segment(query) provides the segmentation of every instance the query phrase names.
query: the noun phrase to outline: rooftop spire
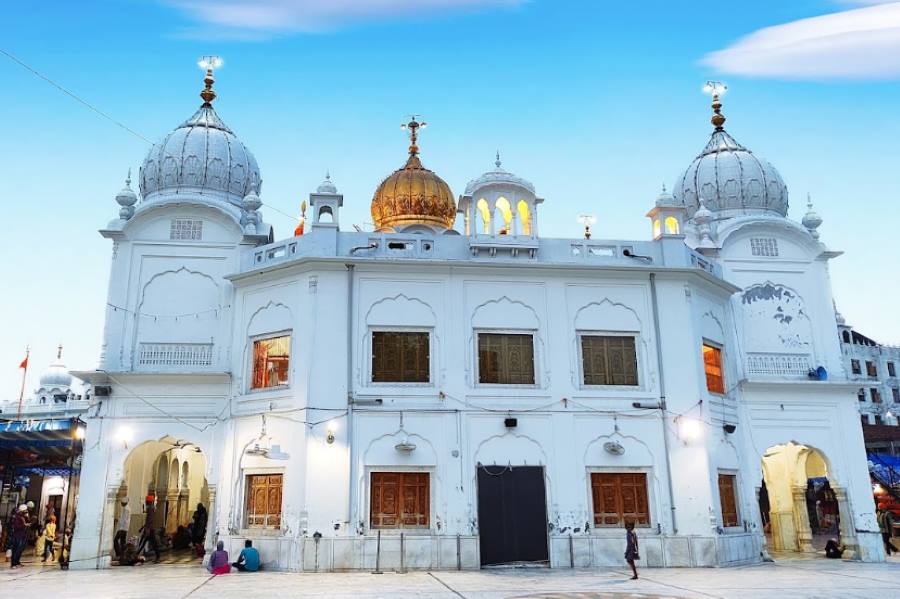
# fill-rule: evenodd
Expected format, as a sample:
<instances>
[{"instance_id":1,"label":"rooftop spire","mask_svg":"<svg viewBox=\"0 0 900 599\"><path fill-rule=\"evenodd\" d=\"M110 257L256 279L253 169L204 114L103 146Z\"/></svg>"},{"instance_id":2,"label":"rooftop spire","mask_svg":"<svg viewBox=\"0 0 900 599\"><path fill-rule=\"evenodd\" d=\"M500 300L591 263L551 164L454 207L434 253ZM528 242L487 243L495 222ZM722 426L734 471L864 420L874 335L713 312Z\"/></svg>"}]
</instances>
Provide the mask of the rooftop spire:
<instances>
[{"instance_id":1,"label":"rooftop spire","mask_svg":"<svg viewBox=\"0 0 900 599\"><path fill-rule=\"evenodd\" d=\"M61 343L60 345L59 343L58 348L57 360L61 360L61 358L63 347Z\"/></svg>"},{"instance_id":2,"label":"rooftop spire","mask_svg":"<svg viewBox=\"0 0 900 599\"><path fill-rule=\"evenodd\" d=\"M417 145L418 133L418 129L427 127L427 123L423 121L420 122L415 119L421 118L421 115L416 115L414 114L410 116L410 121L405 124L401 124L401 129L409 131L410 141L409 152L410 156L416 156L420 150Z\"/></svg>"},{"instance_id":3,"label":"rooftop spire","mask_svg":"<svg viewBox=\"0 0 900 599\"><path fill-rule=\"evenodd\" d=\"M502 161L501 163L499 148L496 152L496 158L495 165L497 169L500 169L502 165Z\"/></svg>"},{"instance_id":4,"label":"rooftop spire","mask_svg":"<svg viewBox=\"0 0 900 599\"><path fill-rule=\"evenodd\" d=\"M214 81L213 73L214 69L219 68L224 63L220 57L213 55L205 55L198 61L198 65L207 71L204 80L205 88L199 93L204 102L204 106L211 106L211 102L215 99L217 94L212 88Z\"/></svg>"},{"instance_id":5,"label":"rooftop spire","mask_svg":"<svg viewBox=\"0 0 900 599\"><path fill-rule=\"evenodd\" d=\"M710 120L716 131L722 131L726 118L721 112L722 104L719 97L727 91L727 87L724 83L717 81L707 81L702 91L712 96L712 101L711 106L713 110L713 115Z\"/></svg>"}]
</instances>

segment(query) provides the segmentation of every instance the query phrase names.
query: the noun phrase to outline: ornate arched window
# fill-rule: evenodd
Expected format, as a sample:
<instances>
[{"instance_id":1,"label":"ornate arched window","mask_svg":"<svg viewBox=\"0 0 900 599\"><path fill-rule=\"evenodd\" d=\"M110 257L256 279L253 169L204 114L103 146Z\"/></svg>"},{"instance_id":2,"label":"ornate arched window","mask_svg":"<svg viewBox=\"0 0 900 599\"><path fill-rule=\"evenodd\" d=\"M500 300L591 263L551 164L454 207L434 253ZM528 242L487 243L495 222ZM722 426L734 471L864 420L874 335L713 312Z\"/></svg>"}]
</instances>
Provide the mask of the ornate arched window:
<instances>
[{"instance_id":1,"label":"ornate arched window","mask_svg":"<svg viewBox=\"0 0 900 599\"><path fill-rule=\"evenodd\" d=\"M501 222L501 227L496 233L500 235L508 235L512 233L511 230L512 212L510 202L506 198L501 196L495 203L495 209L499 214L498 222Z\"/></svg>"},{"instance_id":2,"label":"ornate arched window","mask_svg":"<svg viewBox=\"0 0 900 599\"><path fill-rule=\"evenodd\" d=\"M670 216L665 219L665 226L667 234L674 234L676 235L680 233L680 229L678 220L674 217Z\"/></svg>"},{"instance_id":3,"label":"ornate arched window","mask_svg":"<svg viewBox=\"0 0 900 599\"><path fill-rule=\"evenodd\" d=\"M489 234L490 232L491 214L489 206L487 202L483 197L477 201L476 207L480 214L481 218L482 227L480 232L483 234Z\"/></svg>"},{"instance_id":4,"label":"ornate arched window","mask_svg":"<svg viewBox=\"0 0 900 599\"><path fill-rule=\"evenodd\" d=\"M517 205L517 210L519 215L519 219L521 223L521 233L524 235L531 235L531 216L529 206L525 200L520 200Z\"/></svg>"}]
</instances>

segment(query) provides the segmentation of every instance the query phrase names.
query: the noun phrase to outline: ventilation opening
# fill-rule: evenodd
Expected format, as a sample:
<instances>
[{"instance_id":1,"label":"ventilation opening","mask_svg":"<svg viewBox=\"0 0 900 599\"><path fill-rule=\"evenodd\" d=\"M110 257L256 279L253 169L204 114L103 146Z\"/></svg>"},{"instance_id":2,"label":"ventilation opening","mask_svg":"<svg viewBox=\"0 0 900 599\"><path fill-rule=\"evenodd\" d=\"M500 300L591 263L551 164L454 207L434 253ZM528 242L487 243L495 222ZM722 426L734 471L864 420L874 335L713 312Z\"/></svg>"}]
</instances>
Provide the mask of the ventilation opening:
<instances>
[{"instance_id":1,"label":"ventilation opening","mask_svg":"<svg viewBox=\"0 0 900 599\"><path fill-rule=\"evenodd\" d=\"M398 242L389 242L387 247L391 250L404 250L408 249L408 244L405 242Z\"/></svg>"}]
</instances>

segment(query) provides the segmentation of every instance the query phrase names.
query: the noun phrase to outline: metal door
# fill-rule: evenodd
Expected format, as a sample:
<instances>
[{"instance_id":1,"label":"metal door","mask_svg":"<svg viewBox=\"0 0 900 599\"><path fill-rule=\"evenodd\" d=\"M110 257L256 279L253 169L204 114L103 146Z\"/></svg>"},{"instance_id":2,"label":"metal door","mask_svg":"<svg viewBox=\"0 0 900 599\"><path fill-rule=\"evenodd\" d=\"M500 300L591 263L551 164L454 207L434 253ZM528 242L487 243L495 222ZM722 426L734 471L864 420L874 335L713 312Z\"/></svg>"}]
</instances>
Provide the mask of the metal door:
<instances>
[{"instance_id":1,"label":"metal door","mask_svg":"<svg viewBox=\"0 0 900 599\"><path fill-rule=\"evenodd\" d=\"M478 512L481 566L525 562L548 562L548 528L546 508L545 483L543 467L532 466L512 467L478 465Z\"/></svg>"}]
</instances>

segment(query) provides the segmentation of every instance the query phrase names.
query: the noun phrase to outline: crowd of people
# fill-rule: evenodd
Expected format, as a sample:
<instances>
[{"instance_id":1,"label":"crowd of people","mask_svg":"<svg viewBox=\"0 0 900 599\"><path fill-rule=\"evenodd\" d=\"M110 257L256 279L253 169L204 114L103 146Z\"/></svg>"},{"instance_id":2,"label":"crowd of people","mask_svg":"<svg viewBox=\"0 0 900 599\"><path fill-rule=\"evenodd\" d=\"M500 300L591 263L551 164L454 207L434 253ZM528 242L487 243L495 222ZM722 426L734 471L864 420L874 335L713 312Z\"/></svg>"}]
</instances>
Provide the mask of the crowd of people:
<instances>
[{"instance_id":1,"label":"crowd of people","mask_svg":"<svg viewBox=\"0 0 900 599\"><path fill-rule=\"evenodd\" d=\"M157 514L156 497L148 495L145 500L145 505L142 523L137 536L129 538L131 519L131 511L128 497L123 497L120 502L120 506L113 543L115 558L114 565L130 566L143 564L151 553L155 563L159 563L162 553L171 550L178 551L191 550L199 559L205 555L204 543L208 521L208 511L202 503L198 503L191 520L186 526L180 524L174 534L168 534L164 527L156 527Z\"/></svg>"},{"instance_id":2,"label":"crowd of people","mask_svg":"<svg viewBox=\"0 0 900 599\"><path fill-rule=\"evenodd\" d=\"M0 522L0 551L4 551L10 562L10 568L17 569L23 567L22 558L29 545L33 546L35 556L41 557L41 563L57 562L64 566L68 563L68 547L71 536L72 526L66 526L66 530L61 533L58 527L56 509L52 504L47 504L43 520L39 517L33 501L17 505L8 516L5 522Z\"/></svg>"}]
</instances>

